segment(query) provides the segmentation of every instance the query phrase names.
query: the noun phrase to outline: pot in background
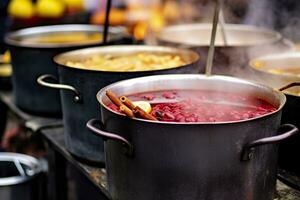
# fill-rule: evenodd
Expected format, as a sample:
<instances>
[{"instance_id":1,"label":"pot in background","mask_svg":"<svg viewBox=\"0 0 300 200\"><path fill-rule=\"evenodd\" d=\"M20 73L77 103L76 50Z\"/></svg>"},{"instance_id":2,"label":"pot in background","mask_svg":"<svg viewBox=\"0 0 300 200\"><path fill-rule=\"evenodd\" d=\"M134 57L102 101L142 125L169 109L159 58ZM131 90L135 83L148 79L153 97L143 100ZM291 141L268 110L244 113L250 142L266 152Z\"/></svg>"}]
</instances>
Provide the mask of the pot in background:
<instances>
[{"instance_id":1,"label":"pot in background","mask_svg":"<svg viewBox=\"0 0 300 200\"><path fill-rule=\"evenodd\" d=\"M14 90L13 91L16 105L25 111L33 114L49 116L57 116L61 115L61 107L59 93L60 92L43 88L36 84L36 79L43 74L51 74L57 77L57 68L53 60L54 56L62 52L85 47L101 45L102 41L94 41L85 43L81 41L78 43L55 43L49 44L32 42L28 43L24 42L24 39L26 39L38 36L45 36L58 33L70 33L81 32L91 34L101 32L103 28L98 26L90 25L56 25L52 26L48 26L29 28L24 29L8 34L5 39L11 53L11 60L13 68L13 74L12 78ZM109 35L109 44L127 42L125 29L118 27L111 27Z\"/></svg>"},{"instance_id":2,"label":"pot in background","mask_svg":"<svg viewBox=\"0 0 300 200\"><path fill-rule=\"evenodd\" d=\"M97 47L68 52L57 56L54 59L58 65L59 79L59 84L52 84L47 79L52 77L48 75L40 77L38 81L41 85L54 88L61 89L61 96L66 145L69 151L74 155L89 161L98 162L104 162L104 152L103 141L96 136L90 134L86 127L86 123L89 119L99 117L100 113L100 110L95 96L99 90L109 84L125 79L149 75L162 74L193 73L197 72L199 56L193 51L174 48L155 46L131 45L117 45L115 46ZM80 61L85 59L94 55L107 55L105 54L116 55L133 54L138 52L147 53L167 53L181 55L187 63L186 65L168 69L133 72L118 72L102 71L90 69L83 69L66 66L67 61Z\"/></svg>"},{"instance_id":3,"label":"pot in background","mask_svg":"<svg viewBox=\"0 0 300 200\"><path fill-rule=\"evenodd\" d=\"M113 199L126 200L177 200L216 199L220 200L237 199L273 200L275 189L277 164L277 145L273 144L292 136L298 131L293 125L284 125L286 133L279 131L281 116L281 112L286 100L284 94L271 88L239 79L222 76L184 75L160 75L133 79L117 82L102 89L98 92L97 96L101 109L101 120L90 120L87 125L89 129L93 131L105 139L106 165L107 170L109 191ZM225 87L227 92L238 93L247 93L262 98L277 107L278 110L264 116L253 119L233 122L199 123L180 123L152 121L140 119L132 119L110 110L106 105L110 102L105 93L109 89L118 96L161 90L184 90L191 89L219 91L224 92ZM97 123L101 128L96 128Z\"/></svg>"},{"instance_id":4,"label":"pot in background","mask_svg":"<svg viewBox=\"0 0 300 200\"><path fill-rule=\"evenodd\" d=\"M266 54L284 52L290 51L294 49L292 42L282 38L281 34L274 31L253 26L236 24L225 24L225 32L227 40L227 45L225 45L220 28L218 29L216 37L216 44L214 61L213 74L233 75L239 77L246 78L248 73L248 69L247 67L248 63L251 58ZM156 35L157 44L172 46L190 48L198 52L202 60L201 59L202 72L205 71L206 60L210 41L212 25L210 24L186 24L182 25L175 25L164 28L161 32Z\"/></svg>"},{"instance_id":5,"label":"pot in background","mask_svg":"<svg viewBox=\"0 0 300 200\"><path fill-rule=\"evenodd\" d=\"M277 54L265 56L253 59L250 63L250 67L254 72L254 76L251 78L257 81L268 85L275 88L280 88L285 85L295 82L300 83L300 75L275 74L266 70L268 69L279 70L290 68L298 68L300 72L300 53L287 53L285 54ZM300 175L300 160L298 159L300 147L300 136L298 135L294 137L287 140L280 144L279 153L279 168ZM292 123L299 127L300 127L300 86L294 87L287 90L285 92L287 99L286 105L283 110L282 121L284 123Z\"/></svg>"},{"instance_id":6,"label":"pot in background","mask_svg":"<svg viewBox=\"0 0 300 200\"><path fill-rule=\"evenodd\" d=\"M32 157L23 154L9 153L0 153L0 192L1 200L38 200L46 198L45 191L46 187L41 165L38 160Z\"/></svg>"}]
</instances>

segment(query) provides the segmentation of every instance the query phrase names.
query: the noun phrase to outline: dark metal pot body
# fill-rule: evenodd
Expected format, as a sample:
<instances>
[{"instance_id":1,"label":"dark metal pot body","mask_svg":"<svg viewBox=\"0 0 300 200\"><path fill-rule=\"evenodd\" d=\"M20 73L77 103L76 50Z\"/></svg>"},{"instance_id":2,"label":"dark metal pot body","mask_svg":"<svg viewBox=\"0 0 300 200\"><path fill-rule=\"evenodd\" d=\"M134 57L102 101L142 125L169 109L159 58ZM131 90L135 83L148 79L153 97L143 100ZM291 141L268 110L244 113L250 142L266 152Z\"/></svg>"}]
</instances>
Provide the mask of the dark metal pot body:
<instances>
[{"instance_id":1,"label":"dark metal pot body","mask_svg":"<svg viewBox=\"0 0 300 200\"><path fill-rule=\"evenodd\" d=\"M1 200L17 200L21 199L26 200L36 200L45 199L45 188L46 186L45 181L45 177L43 173L41 168L41 164L35 158L20 154L10 153L0 153L0 171L1 175L0 182L0 192Z\"/></svg>"},{"instance_id":2,"label":"dark metal pot body","mask_svg":"<svg viewBox=\"0 0 300 200\"><path fill-rule=\"evenodd\" d=\"M251 58L271 53L276 53L290 51L294 48L291 42L285 39L278 33L274 31L247 25L226 24L225 29L225 33L227 37L227 45L225 45L220 28L217 32L213 72L214 74L231 75L246 78L248 73L248 69L247 67L248 63ZM210 43L211 29L212 28L211 24L186 24L182 25L176 25L167 27L160 32L156 37L158 44L170 46L185 47L197 51L202 59L200 61L200 66L202 66L202 72L205 71L206 60Z\"/></svg>"},{"instance_id":3,"label":"dark metal pot body","mask_svg":"<svg viewBox=\"0 0 300 200\"><path fill-rule=\"evenodd\" d=\"M76 93L65 90L61 90L61 97L63 113L63 117L65 132L65 140L68 150L73 154L88 161L104 162L104 158L103 141L96 136L90 134L86 127L86 123L89 119L98 117L100 114L100 108L95 97L99 90L109 84L125 79L149 75L160 74L187 73L196 73L197 67L198 56L195 52L173 48L163 47L131 45L132 46L115 46L99 47L79 50L62 54L56 57L55 60L59 65L59 84L68 85L74 87L79 95L80 100L76 102L73 98L76 98ZM120 55L128 53L138 53L136 52L177 53L187 59L190 63L185 66L181 66L177 68L161 70L138 72L110 72L86 70L68 67L64 65L67 61L81 60L94 54L103 54Z\"/></svg>"},{"instance_id":4,"label":"dark metal pot body","mask_svg":"<svg viewBox=\"0 0 300 200\"><path fill-rule=\"evenodd\" d=\"M168 75L127 80L109 86L103 89L98 93L97 97L101 107L101 118L102 124L101 129L107 132L95 130L93 120L88 123L88 127L106 138L105 147L109 191L113 199L124 200L195 200L199 199L208 200L224 200L233 199L246 200L250 199L261 200L271 200L274 196L276 177L277 145L264 145L253 149L252 153L248 152L250 146L256 140L277 135L281 117L281 109L286 100L283 94L274 90L237 79L225 77L207 77L199 75ZM177 89L200 89L222 91L225 87L227 92L246 92L263 98L279 107L278 111L263 117L245 121L224 123L193 123L189 124L179 123L158 122L136 119L131 119L111 111L105 106L109 101L105 95L105 91L109 89L119 95L127 95L147 91ZM132 154L125 147L133 147Z\"/></svg>"},{"instance_id":5,"label":"dark metal pot body","mask_svg":"<svg viewBox=\"0 0 300 200\"><path fill-rule=\"evenodd\" d=\"M285 141L280 144L279 153L279 166L280 168L296 174L300 177L300 160L298 159L299 155L300 147L300 136L298 135L297 135ZM282 121L282 123L292 123L296 125L298 127L300 127L300 115L299 117L300 109L300 97L298 96L291 95L287 95L287 101L286 105L283 110Z\"/></svg>"},{"instance_id":6,"label":"dark metal pot body","mask_svg":"<svg viewBox=\"0 0 300 200\"><path fill-rule=\"evenodd\" d=\"M24 29L7 35L5 39L11 53L13 70L13 74L12 78L14 90L13 90L15 102L21 109L34 114L51 116L50 115L61 115L61 106L59 92L54 90L42 88L42 87L36 84L36 79L43 74L51 74L57 77L57 69L53 59L54 56L65 51L67 51L85 47L100 45L101 41L96 43L80 44L28 44L22 43L22 39L28 37L58 33L79 32L96 33L102 30L102 27L90 25L58 25L54 26L37 27ZM111 43L117 43L121 42L125 35L124 29L120 28L111 28Z\"/></svg>"},{"instance_id":7,"label":"dark metal pot body","mask_svg":"<svg viewBox=\"0 0 300 200\"><path fill-rule=\"evenodd\" d=\"M279 88L288 84L296 82L300 82L300 77L295 75L287 75L273 74L263 70L265 68L278 69L282 69L290 67L295 67L299 66L300 60L300 53L289 53L285 54L278 54L270 55L253 59L250 63L251 68L254 73L253 79L260 82L271 86L275 88ZM300 175L300 160L297 159L300 148L300 136L298 135L285 141L280 145L279 152L279 166L280 168ZM287 90L286 94L287 98L287 103L283 110L282 121L284 123L292 123L299 127L300 127L300 97L291 93L300 93L300 87L294 87ZM256 66L259 62L261 66L261 69L256 68Z\"/></svg>"}]
</instances>

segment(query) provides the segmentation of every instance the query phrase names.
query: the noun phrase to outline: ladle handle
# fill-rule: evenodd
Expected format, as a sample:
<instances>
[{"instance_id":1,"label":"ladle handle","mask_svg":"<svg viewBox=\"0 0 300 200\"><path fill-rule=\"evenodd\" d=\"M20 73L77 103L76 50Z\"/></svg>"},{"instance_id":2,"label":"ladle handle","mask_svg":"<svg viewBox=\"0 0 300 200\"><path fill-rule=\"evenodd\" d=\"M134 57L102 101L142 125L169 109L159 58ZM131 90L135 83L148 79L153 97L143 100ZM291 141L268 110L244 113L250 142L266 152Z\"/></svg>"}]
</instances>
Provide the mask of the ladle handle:
<instances>
[{"instance_id":1,"label":"ladle handle","mask_svg":"<svg viewBox=\"0 0 300 200\"><path fill-rule=\"evenodd\" d=\"M133 153L133 145L126 139L119 135L112 133L107 132L103 130L102 131L104 125L103 124L100 120L94 119L92 119L88 121L86 125L89 130L95 133L100 136L105 140L112 140L121 142L125 145L126 149L125 153L131 156ZM98 124L100 128L100 129L94 126Z\"/></svg>"},{"instance_id":2,"label":"ladle handle","mask_svg":"<svg viewBox=\"0 0 300 200\"><path fill-rule=\"evenodd\" d=\"M300 82L294 82L292 83L291 83L279 89L279 91L283 91L290 88L298 86L300 86Z\"/></svg>"},{"instance_id":3,"label":"ladle handle","mask_svg":"<svg viewBox=\"0 0 300 200\"><path fill-rule=\"evenodd\" d=\"M45 80L47 79L51 79L55 81L57 81L56 77L52 75L48 74L44 74L46 75L41 75L37 80L38 84L39 84L45 87L57 89L60 89L72 91L74 94L74 101L78 103L82 102L82 97L78 91L77 89L72 86L63 84L54 83L50 83Z\"/></svg>"},{"instance_id":4,"label":"ladle handle","mask_svg":"<svg viewBox=\"0 0 300 200\"><path fill-rule=\"evenodd\" d=\"M206 68L205 72L207 76L210 76L212 71L213 62L215 50L215 42L217 31L218 24L219 20L219 16L221 5L221 0L216 0L215 3L214 15L213 19L211 35L210 42L209 51L208 49L208 54L206 62Z\"/></svg>"},{"instance_id":5,"label":"ladle handle","mask_svg":"<svg viewBox=\"0 0 300 200\"><path fill-rule=\"evenodd\" d=\"M285 140L297 134L299 130L298 129L298 128L293 125L289 124L285 124L280 127L281 128L289 128L290 130L282 134L276 136L259 139L249 143L245 146L243 151L242 154L242 161L247 161L252 159L254 150L256 147L269 144L275 144Z\"/></svg>"}]
</instances>

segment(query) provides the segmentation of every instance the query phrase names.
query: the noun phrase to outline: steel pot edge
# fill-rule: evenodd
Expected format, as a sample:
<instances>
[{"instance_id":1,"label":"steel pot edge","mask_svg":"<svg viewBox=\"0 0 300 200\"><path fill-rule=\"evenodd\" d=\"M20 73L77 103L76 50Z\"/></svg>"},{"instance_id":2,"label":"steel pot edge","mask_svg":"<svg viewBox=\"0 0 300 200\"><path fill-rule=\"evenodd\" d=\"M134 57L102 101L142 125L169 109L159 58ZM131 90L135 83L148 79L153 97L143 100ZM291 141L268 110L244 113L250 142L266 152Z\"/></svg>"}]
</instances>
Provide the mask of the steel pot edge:
<instances>
[{"instance_id":1,"label":"steel pot edge","mask_svg":"<svg viewBox=\"0 0 300 200\"><path fill-rule=\"evenodd\" d=\"M12 46L32 48L62 48L79 47L83 47L88 45L92 45L101 44L103 41L95 42L84 43L62 44L24 44L20 42L20 38L29 36L34 35L52 33L72 32L76 31L81 32L87 31L85 32L95 33L100 32L100 33L104 30L103 26L94 25L80 24L67 24L63 25L40 26L36 27L28 28L18 30L7 34L4 39L5 43ZM111 35L111 39L108 41L118 40L125 36L129 36L125 28L120 26L118 27L112 27L108 30Z\"/></svg>"},{"instance_id":2,"label":"steel pot edge","mask_svg":"<svg viewBox=\"0 0 300 200\"><path fill-rule=\"evenodd\" d=\"M97 47L85 48L77 50L66 52L58 55L53 58L54 62L59 65L65 67L72 69L88 71L94 71L106 73L113 73L117 74L128 73L139 73L153 71L165 71L183 67L197 63L199 61L200 57L195 51L191 50L178 48L161 46L139 45L115 45L111 46L107 46ZM94 55L105 54L109 53L117 55L122 55L122 53L135 53L139 52L172 53L177 53L183 55L188 61L185 65L171 68L154 70L136 71L128 71L124 72L114 71L103 71L95 69L84 69L73 67L67 66L65 63L70 60L80 60L89 57L94 54Z\"/></svg>"},{"instance_id":3,"label":"steel pot edge","mask_svg":"<svg viewBox=\"0 0 300 200\"><path fill-rule=\"evenodd\" d=\"M1 161L10 162L14 162L16 166L16 168L20 171L25 169L19 169L19 167L23 168L20 164L26 165L29 169L27 169L26 175L15 176L4 178L0 178L0 188L3 187L21 184L30 180L34 178L40 174L43 170L40 163L39 162L36 158L24 154L14 153L7 153L1 152L0 155L0 163Z\"/></svg>"},{"instance_id":4,"label":"steel pot edge","mask_svg":"<svg viewBox=\"0 0 300 200\"><path fill-rule=\"evenodd\" d=\"M257 67L257 63L261 63L263 65L262 68L268 66L276 68L287 67L287 65L291 65L292 64L288 64L290 62L295 63L299 60L300 62L300 53L298 52L286 52L288 53L271 54L254 58L249 61L248 66L255 74L251 78L257 81L261 82L270 86L277 87L277 82L280 83L280 87L287 85L291 83L300 83L300 75L284 74L277 74L270 72L267 71ZM294 96L296 97L300 97L297 95L287 91L283 91L286 95ZM278 64L280 63L286 63L286 64ZM292 66L295 67L294 63Z\"/></svg>"},{"instance_id":5,"label":"steel pot edge","mask_svg":"<svg viewBox=\"0 0 300 200\"><path fill-rule=\"evenodd\" d=\"M207 31L211 30L211 24L207 23L196 23L192 24L188 24L174 25L168 26L160 32L155 36L158 41L158 42L173 44L191 46L189 47L194 47L209 46L209 40L202 44L195 44L195 42L180 42L173 39L169 37L167 37L167 35L173 32L184 31L199 30L197 31ZM264 42L258 41L252 43L235 45L227 45L230 47L249 47L253 46L260 45L272 44L280 41L284 39L283 38L282 35L278 32L268 29L260 27L248 25L234 24L226 24L227 30L231 31L236 32L240 31L241 33L246 31L250 32L256 32L256 34L260 33L261 34L265 34L269 37L265 36ZM224 45L218 44L217 47L225 47Z\"/></svg>"}]
</instances>

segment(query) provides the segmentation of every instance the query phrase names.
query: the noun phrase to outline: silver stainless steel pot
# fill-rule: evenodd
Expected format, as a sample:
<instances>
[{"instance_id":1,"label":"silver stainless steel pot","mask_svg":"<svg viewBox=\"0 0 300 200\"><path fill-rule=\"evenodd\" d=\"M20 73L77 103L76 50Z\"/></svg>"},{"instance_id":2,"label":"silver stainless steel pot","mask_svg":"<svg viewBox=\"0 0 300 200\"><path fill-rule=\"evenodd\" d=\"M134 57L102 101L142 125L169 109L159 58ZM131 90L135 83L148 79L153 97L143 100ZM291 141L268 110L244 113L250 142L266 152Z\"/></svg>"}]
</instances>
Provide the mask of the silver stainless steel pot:
<instances>
[{"instance_id":1,"label":"silver stainless steel pot","mask_svg":"<svg viewBox=\"0 0 300 200\"><path fill-rule=\"evenodd\" d=\"M268 85L275 88L279 88L290 83L296 82L300 83L300 75L274 74L267 71L270 69L276 70L280 70L290 68L298 68L300 72L300 53L294 53L278 54L271 55L255 58L250 62L250 68L254 71L253 76L249 78ZM300 161L298 158L298 153L300 149L300 139L299 134L281 144L279 150L279 166L280 168L300 175ZM295 123L299 128L300 124L300 96L295 94L300 94L300 87L293 87L285 91L287 98L287 103L283 110L283 114L282 119L283 123Z\"/></svg>"},{"instance_id":2,"label":"silver stainless steel pot","mask_svg":"<svg viewBox=\"0 0 300 200\"><path fill-rule=\"evenodd\" d=\"M174 48L155 46L133 45L117 45L115 46L97 47L73 51L59 55L54 58L55 62L59 65L58 69L59 73L59 84L54 84L49 81L50 75L41 76L38 81L42 85L52 88L61 89L61 97L63 113L64 118L63 119L65 131L65 141L68 149L72 154L89 161L104 162L103 141L94 135L90 135L85 125L87 121L100 115L100 109L96 109L98 104L95 98L94 98L99 89L107 85L120 80L148 75L161 74L188 73L195 73L197 70L197 63L200 57L193 51ZM93 69L83 69L66 66L66 62L70 61L74 62L83 60L94 55L122 55L138 53L140 52L147 53L157 53L179 55L186 61L186 65L168 69L147 71L127 72L119 72L101 71Z\"/></svg>"},{"instance_id":3,"label":"silver stainless steel pot","mask_svg":"<svg viewBox=\"0 0 300 200\"><path fill-rule=\"evenodd\" d=\"M38 160L30 156L25 155L21 154L11 153L0 153L0 194L1 200L39 200L45 198L45 191L43 187L45 187L43 180L42 169L41 165Z\"/></svg>"},{"instance_id":4,"label":"silver stainless steel pot","mask_svg":"<svg viewBox=\"0 0 300 200\"><path fill-rule=\"evenodd\" d=\"M225 32L227 40L227 44L225 45L220 29L217 30L216 43L213 73L218 74L232 75L240 77L246 77L248 72L247 66L249 61L249 59L266 54L280 52L284 52L293 50L293 45L290 41L283 39L280 33L274 31L253 26L236 24L225 24ZM203 59L201 64L202 68L202 72L204 72L204 68L209 46L212 28L211 24L186 24L182 25L175 25L166 27L156 35L157 44L172 46L190 48L198 52Z\"/></svg>"},{"instance_id":5,"label":"silver stainless steel pot","mask_svg":"<svg viewBox=\"0 0 300 200\"><path fill-rule=\"evenodd\" d=\"M11 53L13 70L13 78L12 76L14 90L13 90L15 102L21 109L34 114L51 116L52 115L61 115L61 108L59 92L53 90L41 88L40 86L36 84L36 79L43 74L48 74L57 75L57 68L53 61L53 57L58 54L63 52L85 47L101 45L102 41L90 42L85 43L81 41L78 43L67 44L67 43L62 44L60 43L51 44L29 43L25 43L24 39L37 36L45 36L57 33L65 33L65 34L77 32L82 32L90 34L95 33L102 32L103 27L92 25L57 25L53 26L48 26L29 28L24 29L8 34L5 39ZM112 27L109 31L109 44L120 43L127 43L128 37L124 28L118 27Z\"/></svg>"},{"instance_id":6,"label":"silver stainless steel pot","mask_svg":"<svg viewBox=\"0 0 300 200\"><path fill-rule=\"evenodd\" d=\"M101 120L92 120L88 122L87 127L105 140L106 160L109 191L113 199L124 200L207 200L225 200L234 199L245 200L249 199L262 200L273 200L276 180L277 145L273 145L297 133L297 128L292 125L285 125L280 129L281 112L286 100L284 94L269 87L234 78L223 76L185 75L161 75L138 78L122 81L112 84L100 90L97 95L101 110ZM199 123L180 123L153 121L138 119L132 119L111 110L106 106L110 102L105 93L109 89L117 95L128 95L143 92L174 89L178 90L195 89L247 94L264 99L278 108L275 112L254 119L231 122Z\"/></svg>"}]
</instances>

